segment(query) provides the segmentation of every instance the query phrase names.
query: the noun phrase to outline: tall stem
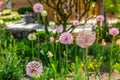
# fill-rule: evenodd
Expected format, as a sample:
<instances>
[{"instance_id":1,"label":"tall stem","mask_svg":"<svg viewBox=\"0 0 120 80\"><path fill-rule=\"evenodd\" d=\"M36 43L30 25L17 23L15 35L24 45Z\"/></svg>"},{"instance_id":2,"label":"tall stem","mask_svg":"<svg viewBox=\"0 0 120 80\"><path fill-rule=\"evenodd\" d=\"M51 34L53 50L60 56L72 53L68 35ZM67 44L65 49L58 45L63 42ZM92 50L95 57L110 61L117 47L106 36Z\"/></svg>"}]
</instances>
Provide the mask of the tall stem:
<instances>
[{"instance_id":1,"label":"tall stem","mask_svg":"<svg viewBox=\"0 0 120 80\"><path fill-rule=\"evenodd\" d=\"M38 57L40 60L40 54L39 56L40 52L39 54L40 51L40 47L39 49L40 44L39 33L38 31Z\"/></svg>"},{"instance_id":2,"label":"tall stem","mask_svg":"<svg viewBox=\"0 0 120 80\"><path fill-rule=\"evenodd\" d=\"M37 13L38 22L40 25L40 13Z\"/></svg>"},{"instance_id":3,"label":"tall stem","mask_svg":"<svg viewBox=\"0 0 120 80\"><path fill-rule=\"evenodd\" d=\"M65 74L67 78L68 66L68 46L66 44L65 48L66 46L66 74Z\"/></svg>"},{"instance_id":4,"label":"tall stem","mask_svg":"<svg viewBox=\"0 0 120 80\"><path fill-rule=\"evenodd\" d=\"M86 51L85 58L85 77L86 75L85 80L89 80L89 76L88 67L87 63L88 65L88 57L87 59L88 55L88 47L86 47Z\"/></svg>"},{"instance_id":5,"label":"tall stem","mask_svg":"<svg viewBox=\"0 0 120 80\"><path fill-rule=\"evenodd\" d=\"M33 40L32 42L32 58L34 61L34 56L33 45Z\"/></svg>"},{"instance_id":6,"label":"tall stem","mask_svg":"<svg viewBox=\"0 0 120 80\"><path fill-rule=\"evenodd\" d=\"M113 53L112 49L113 51L114 40L115 36L113 36L112 41L110 53L109 62L110 69L109 72L109 80L111 80L112 67L112 63L113 65L112 60L112 51Z\"/></svg>"}]
</instances>

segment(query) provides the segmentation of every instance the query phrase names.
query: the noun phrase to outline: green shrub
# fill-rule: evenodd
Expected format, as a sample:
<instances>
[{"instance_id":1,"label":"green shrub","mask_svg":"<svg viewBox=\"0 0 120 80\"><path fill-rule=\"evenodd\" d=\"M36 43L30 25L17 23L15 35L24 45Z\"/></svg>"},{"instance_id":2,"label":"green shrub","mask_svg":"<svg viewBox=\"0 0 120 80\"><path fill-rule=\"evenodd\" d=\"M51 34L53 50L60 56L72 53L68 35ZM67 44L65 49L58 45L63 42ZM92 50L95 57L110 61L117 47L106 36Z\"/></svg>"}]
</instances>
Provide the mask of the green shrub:
<instances>
[{"instance_id":1,"label":"green shrub","mask_svg":"<svg viewBox=\"0 0 120 80\"><path fill-rule=\"evenodd\" d=\"M17 10L19 14L25 14L27 12L33 12L33 11L32 7L23 7L21 8L20 8Z\"/></svg>"},{"instance_id":2,"label":"green shrub","mask_svg":"<svg viewBox=\"0 0 120 80\"><path fill-rule=\"evenodd\" d=\"M20 65L20 61L19 58L15 55L11 53L9 54L7 54L1 62L0 65L1 65L0 68L0 80L19 80L23 77L24 73L23 75L23 69L21 63Z\"/></svg>"},{"instance_id":3,"label":"green shrub","mask_svg":"<svg viewBox=\"0 0 120 80\"><path fill-rule=\"evenodd\" d=\"M1 15L0 19L4 21L12 21L17 20L17 21L21 19L21 18L18 12L9 10L10 9L6 9L1 13L0 17Z\"/></svg>"},{"instance_id":4,"label":"green shrub","mask_svg":"<svg viewBox=\"0 0 120 80\"><path fill-rule=\"evenodd\" d=\"M116 13L118 9L117 8L116 2L115 2L111 0L104 0L105 5L105 9L107 13L115 14Z\"/></svg>"}]
</instances>

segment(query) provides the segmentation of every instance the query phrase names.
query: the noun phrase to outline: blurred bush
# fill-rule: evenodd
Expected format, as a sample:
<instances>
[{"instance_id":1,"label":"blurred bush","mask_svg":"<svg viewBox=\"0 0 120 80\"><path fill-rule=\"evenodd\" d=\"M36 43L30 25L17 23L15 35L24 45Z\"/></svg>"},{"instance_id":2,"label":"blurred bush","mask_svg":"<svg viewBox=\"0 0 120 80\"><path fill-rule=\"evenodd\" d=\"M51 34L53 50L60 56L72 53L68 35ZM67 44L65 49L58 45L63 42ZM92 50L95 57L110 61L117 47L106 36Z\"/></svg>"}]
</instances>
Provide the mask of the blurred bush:
<instances>
[{"instance_id":1,"label":"blurred bush","mask_svg":"<svg viewBox=\"0 0 120 80\"><path fill-rule=\"evenodd\" d=\"M117 10L118 5L117 7L117 2L112 0L104 0L105 5L105 9L107 13L109 13L113 14L117 13L118 9Z\"/></svg>"},{"instance_id":2,"label":"blurred bush","mask_svg":"<svg viewBox=\"0 0 120 80\"><path fill-rule=\"evenodd\" d=\"M16 20L20 20L21 18L18 12L9 10L10 9L5 9L4 11L0 13L0 19L4 21L11 21Z\"/></svg>"},{"instance_id":3,"label":"blurred bush","mask_svg":"<svg viewBox=\"0 0 120 80\"><path fill-rule=\"evenodd\" d=\"M20 8L17 10L19 14L25 14L27 12L33 12L33 11L32 7L23 7L21 8Z\"/></svg>"}]
</instances>

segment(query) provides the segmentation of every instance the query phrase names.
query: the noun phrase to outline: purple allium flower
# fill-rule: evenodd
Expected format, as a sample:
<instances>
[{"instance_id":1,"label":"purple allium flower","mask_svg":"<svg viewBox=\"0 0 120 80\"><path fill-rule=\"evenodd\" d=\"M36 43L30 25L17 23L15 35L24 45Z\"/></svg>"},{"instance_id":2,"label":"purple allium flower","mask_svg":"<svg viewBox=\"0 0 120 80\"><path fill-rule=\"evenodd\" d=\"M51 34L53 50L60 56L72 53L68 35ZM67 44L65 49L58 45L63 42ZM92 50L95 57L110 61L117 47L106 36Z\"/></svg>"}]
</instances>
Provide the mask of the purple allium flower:
<instances>
[{"instance_id":1,"label":"purple allium flower","mask_svg":"<svg viewBox=\"0 0 120 80\"><path fill-rule=\"evenodd\" d=\"M102 15L98 15L96 18L96 20L101 22L104 21L104 16Z\"/></svg>"},{"instance_id":2,"label":"purple allium flower","mask_svg":"<svg viewBox=\"0 0 120 80\"><path fill-rule=\"evenodd\" d=\"M119 34L119 32L118 28L111 28L109 31L109 32L110 35L114 35L115 36Z\"/></svg>"},{"instance_id":3,"label":"purple allium flower","mask_svg":"<svg viewBox=\"0 0 120 80\"><path fill-rule=\"evenodd\" d=\"M39 13L43 11L43 5L39 3L35 3L37 4L34 4L33 8L34 12Z\"/></svg>"},{"instance_id":4,"label":"purple allium flower","mask_svg":"<svg viewBox=\"0 0 120 80\"><path fill-rule=\"evenodd\" d=\"M76 41L77 45L83 48L85 48L92 45L95 41L96 37L94 33L93 35L93 33L89 31L84 30L80 32L76 39Z\"/></svg>"},{"instance_id":5,"label":"purple allium flower","mask_svg":"<svg viewBox=\"0 0 120 80\"><path fill-rule=\"evenodd\" d=\"M33 62L29 62L26 67L26 74L31 77L39 77L43 72L43 68L42 63L40 63L36 61L31 61Z\"/></svg>"},{"instance_id":6,"label":"purple allium flower","mask_svg":"<svg viewBox=\"0 0 120 80\"><path fill-rule=\"evenodd\" d=\"M69 8L67 4L66 6L65 4L64 9L68 10Z\"/></svg>"},{"instance_id":7,"label":"purple allium flower","mask_svg":"<svg viewBox=\"0 0 120 80\"><path fill-rule=\"evenodd\" d=\"M74 20L73 23L74 26L79 26L80 22L78 20Z\"/></svg>"},{"instance_id":8,"label":"purple allium flower","mask_svg":"<svg viewBox=\"0 0 120 80\"><path fill-rule=\"evenodd\" d=\"M56 27L56 33L61 33L63 30L63 26L60 26Z\"/></svg>"},{"instance_id":9,"label":"purple allium flower","mask_svg":"<svg viewBox=\"0 0 120 80\"><path fill-rule=\"evenodd\" d=\"M4 2L0 2L0 7L4 5L5 3Z\"/></svg>"},{"instance_id":10,"label":"purple allium flower","mask_svg":"<svg viewBox=\"0 0 120 80\"><path fill-rule=\"evenodd\" d=\"M69 44L73 43L73 36L69 33L66 32L62 33L59 39L62 44Z\"/></svg>"}]
</instances>

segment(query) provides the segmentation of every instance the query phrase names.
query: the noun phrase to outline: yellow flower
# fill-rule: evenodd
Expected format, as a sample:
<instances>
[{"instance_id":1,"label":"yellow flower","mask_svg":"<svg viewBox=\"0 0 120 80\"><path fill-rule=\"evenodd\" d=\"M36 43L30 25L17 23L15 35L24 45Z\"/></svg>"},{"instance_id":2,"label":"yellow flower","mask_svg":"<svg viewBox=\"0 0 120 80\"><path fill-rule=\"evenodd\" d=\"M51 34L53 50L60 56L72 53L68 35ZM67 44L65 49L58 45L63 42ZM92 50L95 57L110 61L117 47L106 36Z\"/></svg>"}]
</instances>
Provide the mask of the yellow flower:
<instances>
[{"instance_id":1,"label":"yellow flower","mask_svg":"<svg viewBox=\"0 0 120 80\"><path fill-rule=\"evenodd\" d=\"M50 78L50 80L54 80L54 78Z\"/></svg>"},{"instance_id":2,"label":"yellow flower","mask_svg":"<svg viewBox=\"0 0 120 80\"><path fill-rule=\"evenodd\" d=\"M66 80L70 80L67 76L65 79Z\"/></svg>"},{"instance_id":3,"label":"yellow flower","mask_svg":"<svg viewBox=\"0 0 120 80\"><path fill-rule=\"evenodd\" d=\"M116 44L120 46L120 39L117 39L116 42Z\"/></svg>"},{"instance_id":4,"label":"yellow flower","mask_svg":"<svg viewBox=\"0 0 120 80\"><path fill-rule=\"evenodd\" d=\"M4 24L4 21L2 20L0 20L0 24Z\"/></svg>"},{"instance_id":5,"label":"yellow flower","mask_svg":"<svg viewBox=\"0 0 120 80\"><path fill-rule=\"evenodd\" d=\"M106 43L104 39L102 39L102 44L100 45L105 46L106 44Z\"/></svg>"}]
</instances>

